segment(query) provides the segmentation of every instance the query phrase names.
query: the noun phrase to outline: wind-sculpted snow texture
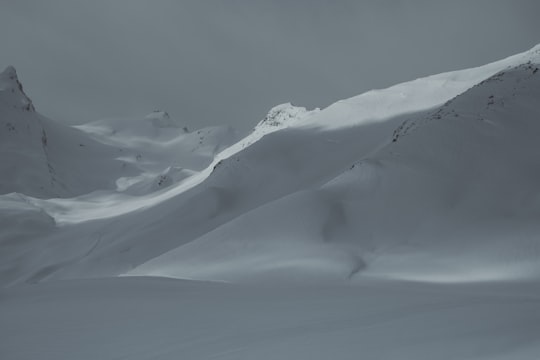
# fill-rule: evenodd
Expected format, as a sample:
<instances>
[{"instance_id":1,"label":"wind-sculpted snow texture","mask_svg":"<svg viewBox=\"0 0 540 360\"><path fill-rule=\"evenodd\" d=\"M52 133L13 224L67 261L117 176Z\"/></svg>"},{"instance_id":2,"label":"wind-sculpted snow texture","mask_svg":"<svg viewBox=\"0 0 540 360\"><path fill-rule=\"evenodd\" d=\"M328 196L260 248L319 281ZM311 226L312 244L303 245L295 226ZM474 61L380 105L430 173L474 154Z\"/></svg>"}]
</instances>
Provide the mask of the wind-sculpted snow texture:
<instances>
[{"instance_id":1,"label":"wind-sculpted snow texture","mask_svg":"<svg viewBox=\"0 0 540 360\"><path fill-rule=\"evenodd\" d=\"M105 119L72 128L38 114L11 66L0 75L0 285L0 354L9 358L78 359L171 359L175 358L272 359L382 358L449 359L537 359L540 349L538 281L540 277L540 49L540 45L528 51L482 67L431 76L342 100L324 109L309 110L286 103L275 107L243 138L227 126L191 130L184 120L159 110L139 118ZM28 327L28 319L38 319L38 326ZM103 331L106 319L115 325ZM149 279L162 276L181 280Z\"/></svg>"}]
</instances>

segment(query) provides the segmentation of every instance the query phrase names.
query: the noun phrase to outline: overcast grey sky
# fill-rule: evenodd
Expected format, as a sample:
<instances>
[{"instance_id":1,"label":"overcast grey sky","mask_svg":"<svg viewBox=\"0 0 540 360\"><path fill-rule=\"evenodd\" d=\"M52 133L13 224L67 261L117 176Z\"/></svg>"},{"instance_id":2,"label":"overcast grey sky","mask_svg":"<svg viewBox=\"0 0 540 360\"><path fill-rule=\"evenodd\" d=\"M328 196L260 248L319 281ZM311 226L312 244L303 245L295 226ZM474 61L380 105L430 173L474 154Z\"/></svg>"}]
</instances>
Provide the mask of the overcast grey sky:
<instances>
[{"instance_id":1,"label":"overcast grey sky","mask_svg":"<svg viewBox=\"0 0 540 360\"><path fill-rule=\"evenodd\" d=\"M425 75L479 65L523 51L540 42L540 0L374 0L370 1L336 0L224 0L220 1L144 0L0 0L0 66L14 65L38 111L47 116L71 123L79 123L104 117L142 115L157 109L167 110L172 116L182 118L193 128L216 124L231 124L245 129L254 125L274 105L289 101L309 108L327 106L337 100Z\"/></svg>"}]
</instances>

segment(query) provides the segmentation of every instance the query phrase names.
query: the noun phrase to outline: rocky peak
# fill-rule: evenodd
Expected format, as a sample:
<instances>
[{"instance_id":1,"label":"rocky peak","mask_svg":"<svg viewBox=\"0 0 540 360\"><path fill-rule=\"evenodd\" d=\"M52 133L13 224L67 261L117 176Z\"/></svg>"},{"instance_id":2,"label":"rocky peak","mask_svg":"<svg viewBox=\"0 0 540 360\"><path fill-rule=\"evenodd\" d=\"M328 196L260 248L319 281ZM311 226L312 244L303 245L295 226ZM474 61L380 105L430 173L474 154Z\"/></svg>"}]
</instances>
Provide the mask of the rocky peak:
<instances>
[{"instance_id":1,"label":"rocky peak","mask_svg":"<svg viewBox=\"0 0 540 360\"><path fill-rule=\"evenodd\" d=\"M0 102L7 106L31 112L35 112L35 109L30 98L25 93L22 85L18 78L16 70L13 66L8 66L4 71L0 73Z\"/></svg>"},{"instance_id":2,"label":"rocky peak","mask_svg":"<svg viewBox=\"0 0 540 360\"><path fill-rule=\"evenodd\" d=\"M264 127L271 127L280 128L288 126L292 122L305 118L310 112L303 107L294 106L293 104L289 103L285 103L276 106L271 109L268 113L263 120L261 120L257 126L257 128Z\"/></svg>"}]
</instances>

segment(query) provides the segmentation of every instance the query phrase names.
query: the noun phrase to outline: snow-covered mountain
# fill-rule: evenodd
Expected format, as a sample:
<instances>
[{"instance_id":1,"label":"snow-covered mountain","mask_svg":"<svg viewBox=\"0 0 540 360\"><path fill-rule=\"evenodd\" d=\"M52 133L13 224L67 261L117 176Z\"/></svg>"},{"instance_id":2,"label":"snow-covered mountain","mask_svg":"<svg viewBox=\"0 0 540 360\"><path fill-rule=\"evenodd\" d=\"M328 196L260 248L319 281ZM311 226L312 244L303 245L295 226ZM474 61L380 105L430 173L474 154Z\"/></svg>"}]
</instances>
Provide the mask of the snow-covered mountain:
<instances>
[{"instance_id":1,"label":"snow-covered mountain","mask_svg":"<svg viewBox=\"0 0 540 360\"><path fill-rule=\"evenodd\" d=\"M540 232L540 164L537 137L540 132L540 109L536 104L540 98L539 49L534 49L525 59L512 64L442 105L423 112L408 113L390 136L379 138L365 150L355 142L366 142L362 136L374 137L373 130L361 128L352 139L336 132L310 133L309 141L294 133L275 133L238 156L220 176L219 184L227 184L227 177L238 182L250 153L266 142L282 145L290 135L308 151L286 149L287 153L272 156L271 161L250 163L250 171L265 174L252 183L258 188L249 193L251 176L246 178L240 189L228 185L229 197L239 202L247 191L251 201L262 192L270 193L272 185L263 184L265 176L282 189L289 187L287 192L274 191L271 200L242 214L191 242L176 248L134 269L130 274L233 281L265 277L289 279L293 276L344 279L360 275L372 275L420 280L457 281L492 280L506 278L537 278L540 274L538 239ZM341 149L324 149L323 143L333 137ZM276 177L264 172L270 163L281 167L273 168ZM348 164L344 150L357 156L356 160ZM266 150L253 157L260 160L270 150ZM413 91L402 93L404 97L414 97ZM312 122L320 124L331 119L316 119ZM324 173L313 175L308 172L323 169ZM360 97L347 103L362 102ZM354 129L347 126L347 131L354 134ZM378 93L383 103L388 100Z\"/></svg>"},{"instance_id":2,"label":"snow-covered mountain","mask_svg":"<svg viewBox=\"0 0 540 360\"><path fill-rule=\"evenodd\" d=\"M117 160L119 149L103 146L92 140L82 132L49 119L36 112L29 98L24 92L14 67L8 67L0 76L0 170L1 176L0 193L4 194L14 192L41 198L64 197L85 194L98 189L112 188L116 177L135 175L136 170L127 163Z\"/></svg>"},{"instance_id":3,"label":"snow-covered mountain","mask_svg":"<svg viewBox=\"0 0 540 360\"><path fill-rule=\"evenodd\" d=\"M368 284L405 281L458 284L487 282L536 283L540 275L540 142L540 45L528 51L481 67L430 76L343 100L323 109L309 110L289 104L277 105L242 139L228 126L189 131L185 123L161 111L136 119L106 119L71 128L37 114L11 67L0 76L0 180L0 281L4 286L40 282L44 292L59 286L53 280L79 279L127 276L153 276L243 284L275 283L316 284ZM114 281L129 290L139 279L86 281L90 288L108 289ZM384 299L395 298L396 290L373 290ZM459 306L461 295L453 295L449 303ZM224 304L246 301L231 295ZM210 297L221 292L213 284ZM228 359L235 353L216 352ZM433 322L449 321L453 314ZM528 332L539 328L527 323ZM523 358L535 353L524 349ZM142 281L144 290L154 286Z\"/></svg>"},{"instance_id":4,"label":"snow-covered mountain","mask_svg":"<svg viewBox=\"0 0 540 360\"><path fill-rule=\"evenodd\" d=\"M185 124L161 111L156 111L141 119L105 119L81 126L71 127L45 117L36 112L31 100L25 93L13 67L8 67L0 76L0 120L1 172L0 194L18 193L39 198L70 197L87 194L97 190L115 190L139 193L159 189L177 182L206 166L212 161L215 154L237 140L237 134L229 127L204 128L190 134Z\"/></svg>"},{"instance_id":5,"label":"snow-covered mountain","mask_svg":"<svg viewBox=\"0 0 540 360\"><path fill-rule=\"evenodd\" d=\"M53 122L25 109L29 101L22 91L11 101L23 104L23 108L5 106L4 123L16 113L20 121L34 125L32 136L5 129L1 136L26 136L11 147L38 163L22 167L39 173L52 190L59 178L69 188L101 191L67 199L37 199L33 185L44 183L32 181L21 191L11 180L13 194L4 196L8 205L19 199L17 209L29 207L54 221L48 238L31 239L32 249L5 265L6 282L34 279L129 275L155 275L212 280L284 279L299 278L345 280L363 273L414 278L430 276L448 279L530 275L537 272L535 247L538 215L537 125L538 74L539 48L482 67L432 76L343 100L323 110L310 111L288 104L274 107L246 138L228 147L235 135L229 128L212 128L189 132L183 124L158 111L145 118L102 120L72 129ZM6 73L17 89L13 68ZM15 176L27 179L23 171L11 171ZM96 151L113 156L95 157ZM48 140L38 138L45 132ZM25 159L10 164L24 164Z\"/></svg>"}]
</instances>

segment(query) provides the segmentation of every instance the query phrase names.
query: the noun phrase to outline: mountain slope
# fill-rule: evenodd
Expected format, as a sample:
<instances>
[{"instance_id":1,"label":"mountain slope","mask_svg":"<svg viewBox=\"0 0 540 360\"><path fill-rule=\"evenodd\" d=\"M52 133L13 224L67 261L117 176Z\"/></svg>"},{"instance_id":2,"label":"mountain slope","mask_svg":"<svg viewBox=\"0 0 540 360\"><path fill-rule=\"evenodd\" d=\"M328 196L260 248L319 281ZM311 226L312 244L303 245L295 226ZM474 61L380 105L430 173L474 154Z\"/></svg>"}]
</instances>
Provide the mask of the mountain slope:
<instances>
[{"instance_id":1,"label":"mountain slope","mask_svg":"<svg viewBox=\"0 0 540 360\"><path fill-rule=\"evenodd\" d=\"M153 112L143 119L107 119L76 127L71 127L47 118L37 113L31 101L25 93L13 67L8 67L0 76L0 171L2 175L0 194L15 192L39 198L61 197L66 198L86 194L96 190L117 190L135 194L145 194L171 185L208 166L216 154L237 140L234 130L229 127L201 129L189 134L185 125L172 118L165 112Z\"/></svg>"},{"instance_id":2,"label":"mountain slope","mask_svg":"<svg viewBox=\"0 0 540 360\"><path fill-rule=\"evenodd\" d=\"M109 359L413 359L536 360L540 351L539 325L540 233L540 49L540 45L527 52L478 68L430 76L340 101L325 109L308 110L288 104L278 105L240 141L229 127L215 127L189 132L180 121L158 111L144 118L101 120L72 129L35 113L12 68L3 74L0 96L0 256L0 355L13 359Z\"/></svg>"},{"instance_id":3,"label":"mountain slope","mask_svg":"<svg viewBox=\"0 0 540 360\"><path fill-rule=\"evenodd\" d=\"M15 247L19 256L4 262L3 283L130 274L235 281L271 279L347 280L361 274L395 275L402 263L401 276L416 277L427 268L440 270L438 276L451 278L457 267L470 274L476 261L482 261L477 270L515 277L514 272L530 274L538 270L531 263L535 242L532 236L537 230L532 220L537 214L536 200L530 200L526 207L515 205L512 191L498 197L494 196L503 189L502 180L512 182L513 174L502 178L498 172L514 174L520 199L535 199L535 145L529 138L535 131L538 48L483 67L431 76L341 101L323 110L309 111L286 104L274 108L250 135L229 147L214 147L207 159L208 166L178 177L164 188L150 188L144 177L158 176L154 167L158 152L176 148L173 140L160 148L154 143L140 175L119 177L110 173L117 188L68 199L37 199L23 195L5 200L23 202L54 220L45 237L31 238ZM84 126L85 134L102 146L125 146L133 155L128 139L139 139L149 125L159 140L171 135L143 119L139 135L121 121L105 121ZM505 235L516 231L523 224L517 252L509 254ZM514 219L505 227L496 209L509 209ZM492 237L488 230L501 233L491 251L484 252L484 245ZM193 138L177 125L172 129L185 139ZM453 256L465 253L463 265L452 263ZM509 116L515 118L515 126L507 126ZM501 271L500 263L508 264L510 271ZM499 203L482 202L497 198ZM462 92L454 101L443 104Z\"/></svg>"},{"instance_id":4,"label":"mountain slope","mask_svg":"<svg viewBox=\"0 0 540 360\"><path fill-rule=\"evenodd\" d=\"M233 281L263 277L290 279L292 273L303 278L350 277L358 273L385 276L451 281L535 277L539 275L540 191L537 185L540 181L540 147L536 139L540 131L540 109L535 105L540 97L540 76L538 70L540 54L531 53L530 62L499 72L426 116L413 115L395 131L389 144L358 162L350 169L322 186L297 192L249 212L196 240L152 260L131 272L132 274Z\"/></svg>"},{"instance_id":5,"label":"mountain slope","mask_svg":"<svg viewBox=\"0 0 540 360\"><path fill-rule=\"evenodd\" d=\"M13 67L8 67L0 76L0 172L2 176L0 187L0 194L16 192L40 198L65 197L83 194L99 189L114 187L114 177L126 176L135 174L135 169L128 164L116 159L118 155L117 149L102 146L91 140L83 133L42 116L35 111L31 101L25 93Z\"/></svg>"}]
</instances>

